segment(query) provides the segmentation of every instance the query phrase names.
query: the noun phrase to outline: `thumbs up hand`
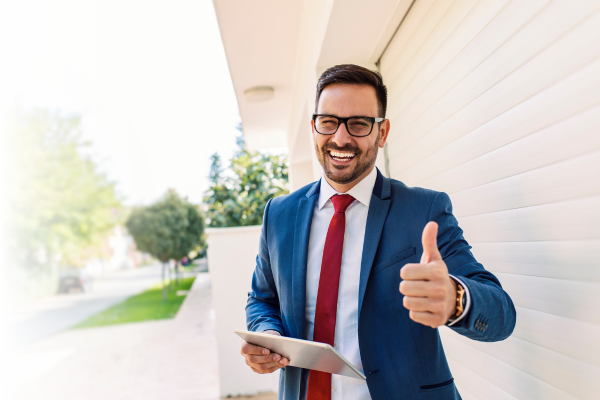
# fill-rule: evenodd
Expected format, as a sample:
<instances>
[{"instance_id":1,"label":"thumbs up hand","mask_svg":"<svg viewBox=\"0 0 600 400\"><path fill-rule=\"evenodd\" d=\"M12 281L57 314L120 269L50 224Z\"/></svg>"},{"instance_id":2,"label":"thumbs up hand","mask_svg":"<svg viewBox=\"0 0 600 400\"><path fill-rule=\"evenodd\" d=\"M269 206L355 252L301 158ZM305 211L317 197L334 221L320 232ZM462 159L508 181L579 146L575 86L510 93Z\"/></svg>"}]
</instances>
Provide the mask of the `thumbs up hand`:
<instances>
[{"instance_id":1,"label":"thumbs up hand","mask_svg":"<svg viewBox=\"0 0 600 400\"><path fill-rule=\"evenodd\" d=\"M407 264L400 270L400 275L403 280L400 284L399 291L404 295L403 304L409 311L409 316L414 321L435 328L447 323L448 319L455 313L456 309L457 286L453 279L449 277L448 269L437 247L437 238L438 224L430 221L425 227L422 236L423 252L420 264Z\"/></svg>"}]
</instances>

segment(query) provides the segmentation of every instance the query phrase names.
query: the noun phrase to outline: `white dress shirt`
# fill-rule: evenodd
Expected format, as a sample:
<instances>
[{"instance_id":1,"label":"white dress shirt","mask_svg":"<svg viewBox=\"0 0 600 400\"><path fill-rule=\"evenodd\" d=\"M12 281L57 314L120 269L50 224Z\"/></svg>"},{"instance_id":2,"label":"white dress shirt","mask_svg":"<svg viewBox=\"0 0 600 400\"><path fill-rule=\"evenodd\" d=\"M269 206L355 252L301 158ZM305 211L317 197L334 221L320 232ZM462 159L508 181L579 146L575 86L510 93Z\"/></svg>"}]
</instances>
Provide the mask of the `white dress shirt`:
<instances>
[{"instance_id":1,"label":"white dress shirt","mask_svg":"<svg viewBox=\"0 0 600 400\"><path fill-rule=\"evenodd\" d=\"M374 167L372 172L346 193L355 198L354 202L349 205L345 213L346 220L340 277L334 343L334 347L351 363L364 373L358 339L358 299L362 253L369 206L378 171ZM319 199L313 214L308 252L305 317L306 321L306 340L313 340L314 321L322 259L327 232L334 213L333 202L329 199L338 193L323 176L321 179ZM332 400L367 400L371 399L366 381L332 374ZM470 305L470 298L467 287L462 284L466 291L467 303L463 314L450 325L457 323L466 315ZM462 283L459 279L451 275L457 281Z\"/></svg>"},{"instance_id":2,"label":"white dress shirt","mask_svg":"<svg viewBox=\"0 0 600 400\"><path fill-rule=\"evenodd\" d=\"M377 171L374 167L372 172L346 193L354 197L355 201L348 206L345 213L346 220L340 277L334 346L346 359L363 372L358 340L358 299L361 263L368 209L377 175ZM314 329L314 321L322 259L327 232L334 213L334 209L331 197L339 193L329 185L326 179L322 177L320 187L319 199L313 214L308 253L306 296L306 338L312 341ZM366 381L332 374L332 400L356 400L371 399Z\"/></svg>"}]
</instances>

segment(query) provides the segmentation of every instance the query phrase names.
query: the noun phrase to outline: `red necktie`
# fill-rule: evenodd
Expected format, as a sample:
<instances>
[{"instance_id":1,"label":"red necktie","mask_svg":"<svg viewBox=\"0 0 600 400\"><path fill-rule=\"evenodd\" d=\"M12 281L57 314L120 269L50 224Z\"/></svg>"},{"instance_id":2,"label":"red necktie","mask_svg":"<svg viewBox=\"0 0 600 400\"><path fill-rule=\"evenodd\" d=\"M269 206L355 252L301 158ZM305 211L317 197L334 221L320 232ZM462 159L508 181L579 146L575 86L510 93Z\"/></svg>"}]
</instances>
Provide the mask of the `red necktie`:
<instances>
[{"instance_id":1,"label":"red necktie","mask_svg":"<svg viewBox=\"0 0 600 400\"><path fill-rule=\"evenodd\" d=\"M349 195L336 195L331 198L335 212L330 223L326 237L322 261L314 323L313 341L334 345L334 341L337 307L340 275L345 227L345 212L347 208L355 199ZM311 369L309 376L307 400L331 400L331 374Z\"/></svg>"}]
</instances>

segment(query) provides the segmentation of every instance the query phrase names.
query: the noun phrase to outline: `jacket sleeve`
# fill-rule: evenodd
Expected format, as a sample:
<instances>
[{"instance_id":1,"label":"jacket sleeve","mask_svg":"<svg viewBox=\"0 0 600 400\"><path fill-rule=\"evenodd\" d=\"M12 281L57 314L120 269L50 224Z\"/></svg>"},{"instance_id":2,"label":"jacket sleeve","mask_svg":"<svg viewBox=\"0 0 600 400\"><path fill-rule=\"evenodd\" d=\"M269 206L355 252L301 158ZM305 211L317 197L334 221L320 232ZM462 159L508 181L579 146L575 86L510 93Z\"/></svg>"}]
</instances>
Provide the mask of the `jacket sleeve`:
<instances>
[{"instance_id":1,"label":"jacket sleeve","mask_svg":"<svg viewBox=\"0 0 600 400\"><path fill-rule=\"evenodd\" d=\"M271 199L265 208L262 228L259 246L259 253L256 258L256 265L248 298L246 307L247 329L251 331L262 332L270 330L279 332L280 335L284 336L284 331L281 319L278 294L271 268L267 237L268 221L268 213L271 203Z\"/></svg>"},{"instance_id":2,"label":"jacket sleeve","mask_svg":"<svg viewBox=\"0 0 600 400\"><path fill-rule=\"evenodd\" d=\"M443 192L439 192L433 200L428 220L438 222L438 247L451 275L455 276L467 286L471 303L467 315L449 328L462 335L477 341L490 342L503 340L510 336L514 329L516 322L516 310L510 297L502 288L498 279L478 262L470 251L471 247L463 237L463 232L452 212L452 206L449 196Z\"/></svg>"}]
</instances>

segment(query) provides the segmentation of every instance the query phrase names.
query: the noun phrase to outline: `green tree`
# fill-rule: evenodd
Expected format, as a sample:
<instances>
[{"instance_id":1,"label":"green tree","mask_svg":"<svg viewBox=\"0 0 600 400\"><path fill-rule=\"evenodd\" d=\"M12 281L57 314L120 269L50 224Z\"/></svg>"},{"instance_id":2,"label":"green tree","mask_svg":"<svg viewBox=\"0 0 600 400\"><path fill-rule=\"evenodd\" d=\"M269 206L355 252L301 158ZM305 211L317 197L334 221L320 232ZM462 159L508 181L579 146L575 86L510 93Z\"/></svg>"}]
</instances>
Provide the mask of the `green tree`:
<instances>
[{"instance_id":1,"label":"green tree","mask_svg":"<svg viewBox=\"0 0 600 400\"><path fill-rule=\"evenodd\" d=\"M104 175L90 155L90 144L82 139L81 119L77 116L66 116L59 113L41 109L25 112L16 112L10 122L7 139L9 151L5 180L9 189L7 195L9 241L7 245L12 259L18 266L44 266L57 259L62 265L82 266L86 261L102 252L104 238L119 220L122 208L113 183Z\"/></svg>"},{"instance_id":2,"label":"green tree","mask_svg":"<svg viewBox=\"0 0 600 400\"><path fill-rule=\"evenodd\" d=\"M199 208L178 196L174 190L169 190L163 199L147 207L134 208L125 225L133 238L139 250L148 253L159 260L162 264L163 292L163 298L166 298L165 275L167 271L167 263L171 260L178 261L199 247L203 246L204 218Z\"/></svg>"},{"instance_id":3,"label":"green tree","mask_svg":"<svg viewBox=\"0 0 600 400\"><path fill-rule=\"evenodd\" d=\"M216 153L211 156L211 164L210 177L211 185L203 200L208 207L207 218L210 227L224 227L258 225L262 224L263 213L269 199L288 193L288 174L287 157L283 155L274 155L266 153L248 151L242 136L237 139L239 150L231 160L230 169L224 169L219 155Z\"/></svg>"}]
</instances>

